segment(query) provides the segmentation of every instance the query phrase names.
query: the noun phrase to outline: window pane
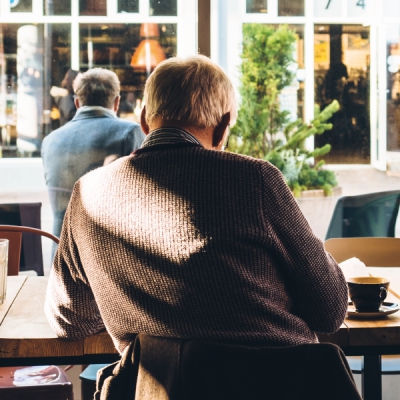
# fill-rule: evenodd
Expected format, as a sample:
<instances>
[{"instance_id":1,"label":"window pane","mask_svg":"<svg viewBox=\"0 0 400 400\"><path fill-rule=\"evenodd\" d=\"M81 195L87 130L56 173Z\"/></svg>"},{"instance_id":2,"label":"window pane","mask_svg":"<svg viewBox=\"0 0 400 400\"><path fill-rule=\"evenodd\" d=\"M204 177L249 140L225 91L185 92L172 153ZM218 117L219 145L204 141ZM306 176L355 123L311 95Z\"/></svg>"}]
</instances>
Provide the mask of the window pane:
<instances>
[{"instance_id":1,"label":"window pane","mask_svg":"<svg viewBox=\"0 0 400 400\"><path fill-rule=\"evenodd\" d=\"M150 9L149 14L152 16L177 16L177 0L150 0Z\"/></svg>"},{"instance_id":2,"label":"window pane","mask_svg":"<svg viewBox=\"0 0 400 400\"><path fill-rule=\"evenodd\" d=\"M281 91L279 98L281 110L286 110L290 112L290 120L294 121L299 118L304 120L305 116L304 93L305 80L304 57L304 25L288 25L289 29L294 31L296 36L296 41L294 45L294 58L297 65L292 66L296 69L296 76L292 83ZM278 29L279 25L272 25Z\"/></svg>"},{"instance_id":3,"label":"window pane","mask_svg":"<svg viewBox=\"0 0 400 400\"><path fill-rule=\"evenodd\" d=\"M384 14L384 16L388 17L399 16L400 14L400 2L397 0L383 0Z\"/></svg>"},{"instance_id":4,"label":"window pane","mask_svg":"<svg viewBox=\"0 0 400 400\"><path fill-rule=\"evenodd\" d=\"M278 15L281 16L304 16L304 0L278 0Z\"/></svg>"},{"instance_id":5,"label":"window pane","mask_svg":"<svg viewBox=\"0 0 400 400\"><path fill-rule=\"evenodd\" d=\"M80 15L105 16L107 15L107 0L79 0L79 5Z\"/></svg>"},{"instance_id":6,"label":"window pane","mask_svg":"<svg viewBox=\"0 0 400 400\"><path fill-rule=\"evenodd\" d=\"M356 18L372 16L371 15L373 11L374 5L373 1L367 0L353 0L348 2L348 16L351 17L358 17Z\"/></svg>"},{"instance_id":7,"label":"window pane","mask_svg":"<svg viewBox=\"0 0 400 400\"><path fill-rule=\"evenodd\" d=\"M246 0L246 12L249 13L267 13L268 11L267 0Z\"/></svg>"},{"instance_id":8,"label":"window pane","mask_svg":"<svg viewBox=\"0 0 400 400\"><path fill-rule=\"evenodd\" d=\"M118 0L118 12L121 13L138 13L139 11L139 0Z\"/></svg>"},{"instance_id":9,"label":"window pane","mask_svg":"<svg viewBox=\"0 0 400 400\"><path fill-rule=\"evenodd\" d=\"M387 74L388 78L387 83L387 134L387 151L400 151L400 25L389 25L386 29L387 51Z\"/></svg>"},{"instance_id":10,"label":"window pane","mask_svg":"<svg viewBox=\"0 0 400 400\"><path fill-rule=\"evenodd\" d=\"M321 110L330 104L334 100L339 101L340 109L332 117L331 122L334 128L314 137L317 148L329 143L332 147L331 151L322 158L328 163L370 163L370 132L369 89L370 76L369 72L370 55L369 28L361 25L349 25L333 24L331 25L315 25L314 45L315 93L315 102L319 105Z\"/></svg>"},{"instance_id":11,"label":"window pane","mask_svg":"<svg viewBox=\"0 0 400 400\"><path fill-rule=\"evenodd\" d=\"M1 57L0 68L2 78L0 82L0 119L2 152L3 157L15 157L27 155L34 156L39 156L40 145L44 136L57 126L57 121L51 119L51 103L50 90L51 86L59 86L64 74L70 63L70 24L48 24L46 30L43 24L32 25L18 24L0 25L0 37L4 51L4 57ZM45 40L48 33L49 40Z\"/></svg>"},{"instance_id":12,"label":"window pane","mask_svg":"<svg viewBox=\"0 0 400 400\"><path fill-rule=\"evenodd\" d=\"M32 0L10 0L10 6L11 12L32 12Z\"/></svg>"},{"instance_id":13,"label":"window pane","mask_svg":"<svg viewBox=\"0 0 400 400\"><path fill-rule=\"evenodd\" d=\"M43 5L43 14L46 15L62 15L66 16L71 15L71 0L54 0L50 1L48 0L44 0Z\"/></svg>"},{"instance_id":14,"label":"window pane","mask_svg":"<svg viewBox=\"0 0 400 400\"><path fill-rule=\"evenodd\" d=\"M314 2L314 15L317 17L324 17L329 18L340 17L342 12L342 0L319 0Z\"/></svg>"},{"instance_id":15,"label":"window pane","mask_svg":"<svg viewBox=\"0 0 400 400\"><path fill-rule=\"evenodd\" d=\"M142 99L144 84L148 76L157 63L176 54L177 48L176 42L177 34L177 24L111 24L107 25L95 24L80 24L80 67L82 71L95 67L102 67L115 71L121 81L121 93L123 100L128 92L133 92L135 99ZM148 47L150 54L143 53L143 58L140 51L146 51ZM146 59L150 63L146 66Z\"/></svg>"}]
</instances>

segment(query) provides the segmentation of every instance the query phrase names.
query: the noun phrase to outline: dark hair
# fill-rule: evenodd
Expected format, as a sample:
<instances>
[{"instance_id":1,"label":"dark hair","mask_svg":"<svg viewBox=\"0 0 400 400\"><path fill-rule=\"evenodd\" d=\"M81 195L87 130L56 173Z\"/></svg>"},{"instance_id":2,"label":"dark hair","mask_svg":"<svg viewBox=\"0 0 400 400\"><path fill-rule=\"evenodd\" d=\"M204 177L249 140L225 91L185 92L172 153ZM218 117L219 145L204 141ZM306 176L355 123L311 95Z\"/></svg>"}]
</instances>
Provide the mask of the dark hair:
<instances>
[{"instance_id":1,"label":"dark hair","mask_svg":"<svg viewBox=\"0 0 400 400\"><path fill-rule=\"evenodd\" d=\"M80 72L72 69L69 69L66 73L62 82L61 83L61 87L67 89L70 94L72 94L74 93L73 86L73 82Z\"/></svg>"}]
</instances>

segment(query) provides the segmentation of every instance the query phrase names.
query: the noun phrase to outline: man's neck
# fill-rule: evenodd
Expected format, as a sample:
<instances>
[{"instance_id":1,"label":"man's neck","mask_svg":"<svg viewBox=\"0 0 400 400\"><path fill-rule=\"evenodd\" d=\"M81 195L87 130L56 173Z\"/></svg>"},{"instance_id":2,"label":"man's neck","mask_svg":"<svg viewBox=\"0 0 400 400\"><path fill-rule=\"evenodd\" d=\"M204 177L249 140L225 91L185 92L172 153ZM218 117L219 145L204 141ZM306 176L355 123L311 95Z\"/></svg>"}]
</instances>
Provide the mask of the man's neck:
<instances>
[{"instance_id":1,"label":"man's neck","mask_svg":"<svg viewBox=\"0 0 400 400\"><path fill-rule=\"evenodd\" d=\"M111 116L116 116L116 114L114 110L112 109L100 106L83 106L78 108L77 113L79 114L83 112L88 112L96 110L99 110L110 115Z\"/></svg>"}]
</instances>

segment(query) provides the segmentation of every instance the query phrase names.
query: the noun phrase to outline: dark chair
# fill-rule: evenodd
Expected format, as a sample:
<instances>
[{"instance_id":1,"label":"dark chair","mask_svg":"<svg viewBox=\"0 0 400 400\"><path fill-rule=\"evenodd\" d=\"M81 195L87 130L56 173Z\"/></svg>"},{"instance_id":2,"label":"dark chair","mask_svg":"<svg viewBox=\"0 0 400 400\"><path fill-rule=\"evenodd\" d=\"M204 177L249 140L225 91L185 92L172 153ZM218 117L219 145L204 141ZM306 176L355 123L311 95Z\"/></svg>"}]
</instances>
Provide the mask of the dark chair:
<instances>
[{"instance_id":1,"label":"dark chair","mask_svg":"<svg viewBox=\"0 0 400 400\"><path fill-rule=\"evenodd\" d=\"M344 196L338 199L328 229L325 239L347 237L394 237L396 220L398 215L400 203L400 190L374 193L355 196Z\"/></svg>"},{"instance_id":2,"label":"dark chair","mask_svg":"<svg viewBox=\"0 0 400 400\"><path fill-rule=\"evenodd\" d=\"M25 226L38 229L41 229L41 203L15 203L11 204L0 204L0 225L8 225ZM42 245L40 236L24 233L22 236L22 244L19 271L35 270L38 276L44 276L43 262Z\"/></svg>"},{"instance_id":3,"label":"dark chair","mask_svg":"<svg viewBox=\"0 0 400 400\"><path fill-rule=\"evenodd\" d=\"M340 348L333 344L321 343L278 348L261 348L257 349L237 346L224 345L199 341L162 338L139 334L134 343L125 353L119 365L113 369L113 376L108 376L102 390L114 396L108 399L163 400L267 400L287 400L291 399L302 400L361 400L345 357ZM105 377L104 373L99 376L100 383Z\"/></svg>"},{"instance_id":4,"label":"dark chair","mask_svg":"<svg viewBox=\"0 0 400 400\"><path fill-rule=\"evenodd\" d=\"M327 251L331 254L338 263L340 263L350 258L355 257L359 258L366 266L375 267L400 267L400 238L376 237L364 237L360 238L332 238L325 241L324 246Z\"/></svg>"},{"instance_id":5,"label":"dark chair","mask_svg":"<svg viewBox=\"0 0 400 400\"><path fill-rule=\"evenodd\" d=\"M400 267L400 238L374 237L363 237L359 238L332 238L327 240L324 244L325 248L334 258L338 263L342 262L350 258L355 257L359 258L366 266L381 267ZM389 375L400 374L400 359L399 355L382 356L381 370L383 375ZM353 373L360 374L362 369L362 362L361 357L353 356L347 358Z\"/></svg>"},{"instance_id":6,"label":"dark chair","mask_svg":"<svg viewBox=\"0 0 400 400\"><path fill-rule=\"evenodd\" d=\"M11 367L0 367L0 399L9 400L73 400L72 384L62 369L57 366L51 365L49 366ZM9 239L8 275L18 275L20 262L22 235L26 233L36 237L44 236L52 239L55 243L59 242L58 238L47 232L38 229L22 226L0 225L0 238Z\"/></svg>"}]
</instances>

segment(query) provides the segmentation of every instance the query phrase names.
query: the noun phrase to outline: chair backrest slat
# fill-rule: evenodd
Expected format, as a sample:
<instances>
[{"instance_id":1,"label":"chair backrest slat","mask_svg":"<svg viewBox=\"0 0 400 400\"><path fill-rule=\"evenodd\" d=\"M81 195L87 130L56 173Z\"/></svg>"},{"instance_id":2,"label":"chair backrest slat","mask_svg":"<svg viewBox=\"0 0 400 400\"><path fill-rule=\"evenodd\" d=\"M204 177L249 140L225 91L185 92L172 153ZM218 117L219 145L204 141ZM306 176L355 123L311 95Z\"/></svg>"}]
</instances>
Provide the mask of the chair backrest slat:
<instances>
[{"instance_id":1,"label":"chair backrest slat","mask_svg":"<svg viewBox=\"0 0 400 400\"><path fill-rule=\"evenodd\" d=\"M38 202L35 203L24 202L20 203L0 203L0 225L24 226L39 229L41 229L41 211L42 203ZM40 236L23 233L22 238L22 242L20 256L20 270L34 270L40 276L44 276L43 261L42 242Z\"/></svg>"},{"instance_id":2,"label":"chair backrest slat","mask_svg":"<svg viewBox=\"0 0 400 400\"><path fill-rule=\"evenodd\" d=\"M59 243L59 239L55 236L47 232L42 230L29 227L22 226L4 225L0 225L0 238L9 239L9 249L8 272L8 276L18 275L20 267L20 260L22 241L22 233L26 233L38 235L46 237L52 240L57 244Z\"/></svg>"},{"instance_id":3,"label":"chair backrest slat","mask_svg":"<svg viewBox=\"0 0 400 400\"><path fill-rule=\"evenodd\" d=\"M400 238L390 238L362 237L360 238L334 238L326 240L324 244L325 248L334 258L339 263L350 258L355 257L359 258L366 266L383 267L400 267Z\"/></svg>"}]
</instances>

